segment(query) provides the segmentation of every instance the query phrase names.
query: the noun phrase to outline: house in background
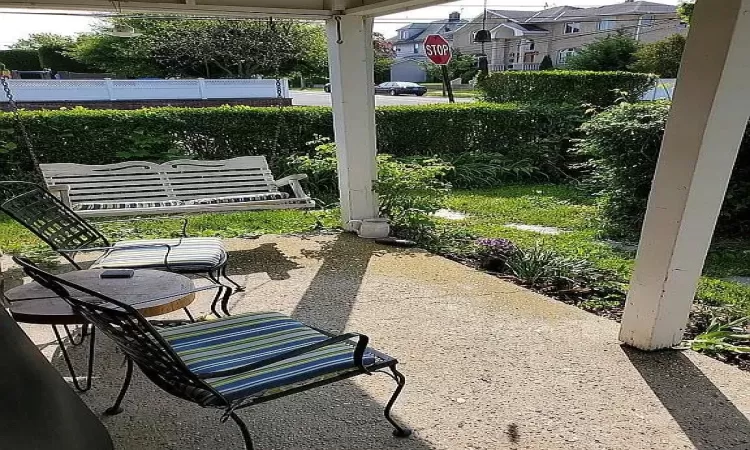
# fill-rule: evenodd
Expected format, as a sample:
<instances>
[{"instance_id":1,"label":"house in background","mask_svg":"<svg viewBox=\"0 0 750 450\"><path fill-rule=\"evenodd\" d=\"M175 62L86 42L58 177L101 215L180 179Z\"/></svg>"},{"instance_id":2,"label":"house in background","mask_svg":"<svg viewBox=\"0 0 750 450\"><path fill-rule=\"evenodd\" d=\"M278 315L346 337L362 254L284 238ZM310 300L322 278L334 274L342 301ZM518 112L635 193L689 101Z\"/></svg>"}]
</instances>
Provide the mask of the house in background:
<instances>
[{"instance_id":1,"label":"house in background","mask_svg":"<svg viewBox=\"0 0 750 450\"><path fill-rule=\"evenodd\" d=\"M452 12L447 19L428 23L412 23L397 30L397 35L389 40L393 47L396 57L391 69L391 80L396 81L423 82L427 80L427 75L424 65L428 60L424 51L423 42L428 35L435 34L441 35L451 43L454 33L468 22L461 19L459 12Z\"/></svg>"},{"instance_id":2,"label":"house in background","mask_svg":"<svg viewBox=\"0 0 750 450\"><path fill-rule=\"evenodd\" d=\"M628 1L621 3L591 8L581 8L569 6L560 6L537 11L487 10L486 29L491 31L492 41L484 45L485 53L488 57L491 71L515 70L538 70L543 57L549 54L555 67L564 67L568 57L587 45L605 36L618 33L630 36L642 43L658 41L676 33L687 34L687 25L681 21L676 11L676 6L644 1ZM482 54L482 45L474 42L475 33L482 29L483 16L478 16L453 34L453 48L465 54Z\"/></svg>"}]
</instances>

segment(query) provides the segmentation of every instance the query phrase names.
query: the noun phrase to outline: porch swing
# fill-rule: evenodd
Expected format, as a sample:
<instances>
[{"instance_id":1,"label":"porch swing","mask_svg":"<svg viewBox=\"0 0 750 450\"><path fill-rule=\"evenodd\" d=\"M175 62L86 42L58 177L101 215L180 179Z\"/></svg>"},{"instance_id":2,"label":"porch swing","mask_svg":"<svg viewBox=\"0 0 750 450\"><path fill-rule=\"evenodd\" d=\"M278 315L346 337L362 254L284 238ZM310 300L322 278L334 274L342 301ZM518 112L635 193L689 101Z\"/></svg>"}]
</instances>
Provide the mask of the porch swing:
<instances>
[{"instance_id":1,"label":"porch swing","mask_svg":"<svg viewBox=\"0 0 750 450\"><path fill-rule=\"evenodd\" d=\"M308 177L304 174L296 174L276 180L264 156L246 156L214 161L180 159L163 163L133 161L104 165L88 165L69 163L41 164L35 153L26 129L21 119L7 79L0 78L20 133L20 138L27 148L33 163L48 190L81 217L105 217L159 215L287 209L309 209L315 207L315 202L304 190L300 182ZM273 144L277 150L285 117L283 92L280 73L279 40L284 36L276 32L276 25L273 19L268 19L269 34L276 37L277 43L269 45L267 54L275 69L276 99L279 112Z\"/></svg>"}]
</instances>

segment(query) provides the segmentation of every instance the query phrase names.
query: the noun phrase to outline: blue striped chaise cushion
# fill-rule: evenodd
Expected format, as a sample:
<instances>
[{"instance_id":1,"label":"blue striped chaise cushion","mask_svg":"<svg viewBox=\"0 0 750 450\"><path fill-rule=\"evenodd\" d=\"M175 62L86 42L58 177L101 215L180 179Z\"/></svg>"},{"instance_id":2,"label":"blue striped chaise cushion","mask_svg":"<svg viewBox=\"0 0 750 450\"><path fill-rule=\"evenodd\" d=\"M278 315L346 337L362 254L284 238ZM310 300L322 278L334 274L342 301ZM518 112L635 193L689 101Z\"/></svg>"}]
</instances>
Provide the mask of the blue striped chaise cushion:
<instances>
[{"instance_id":1,"label":"blue striped chaise cushion","mask_svg":"<svg viewBox=\"0 0 750 450\"><path fill-rule=\"evenodd\" d=\"M199 238L167 239L121 241L114 244L113 248L97 260L91 267L93 269L122 268L145 269L143 268L161 269L165 268L164 260L167 248L156 244L165 244L173 246L167 258L170 268L186 271L211 270L221 265L226 259L226 252L220 239L216 238Z\"/></svg>"},{"instance_id":2,"label":"blue striped chaise cushion","mask_svg":"<svg viewBox=\"0 0 750 450\"><path fill-rule=\"evenodd\" d=\"M235 316L160 330L160 334L164 337L193 373L202 374L231 369L324 340L329 337L293 319L275 312L262 312ZM354 346L342 343L329 346L240 375L205 380L230 401L250 396L277 387L284 386L337 372L355 369L353 356ZM375 364L375 356L366 352L363 361L365 366Z\"/></svg>"}]
</instances>

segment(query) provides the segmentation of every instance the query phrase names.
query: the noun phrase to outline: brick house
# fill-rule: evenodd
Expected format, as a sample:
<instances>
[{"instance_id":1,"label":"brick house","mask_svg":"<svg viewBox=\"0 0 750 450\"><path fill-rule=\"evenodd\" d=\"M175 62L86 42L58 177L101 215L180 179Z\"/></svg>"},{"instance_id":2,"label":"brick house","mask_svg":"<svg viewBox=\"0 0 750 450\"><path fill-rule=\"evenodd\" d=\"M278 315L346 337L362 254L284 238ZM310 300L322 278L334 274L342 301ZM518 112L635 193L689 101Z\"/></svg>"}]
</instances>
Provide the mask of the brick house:
<instances>
[{"instance_id":1,"label":"brick house","mask_svg":"<svg viewBox=\"0 0 750 450\"><path fill-rule=\"evenodd\" d=\"M537 11L499 10L488 10L485 28L491 31L492 42L485 44L485 52L489 59L490 71L513 70L537 70L545 55L550 55L554 66L563 67L567 58L588 44L608 35L620 33L630 36L642 43L658 41L676 33L687 34L687 25L680 20L675 6L645 1L628 1L621 3L591 8L581 8L569 6L560 6ZM475 33L481 29L483 16L478 16L452 34L453 48L465 54L482 54L481 44L473 42Z\"/></svg>"}]
</instances>

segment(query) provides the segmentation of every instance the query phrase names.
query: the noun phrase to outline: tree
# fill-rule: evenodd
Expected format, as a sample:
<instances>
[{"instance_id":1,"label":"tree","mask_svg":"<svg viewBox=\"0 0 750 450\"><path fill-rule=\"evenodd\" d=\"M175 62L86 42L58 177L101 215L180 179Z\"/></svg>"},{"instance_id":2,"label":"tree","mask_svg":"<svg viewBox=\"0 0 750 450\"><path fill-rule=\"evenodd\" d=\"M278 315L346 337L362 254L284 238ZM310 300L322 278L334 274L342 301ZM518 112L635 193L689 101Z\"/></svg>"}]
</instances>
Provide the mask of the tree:
<instances>
[{"instance_id":1,"label":"tree","mask_svg":"<svg viewBox=\"0 0 750 450\"><path fill-rule=\"evenodd\" d=\"M475 77L478 71L476 57L471 55L466 55L457 50L454 50L452 59L447 66L450 80L461 78L462 83L467 83ZM429 62L423 63L430 80L442 82L442 70L439 66Z\"/></svg>"},{"instance_id":2,"label":"tree","mask_svg":"<svg viewBox=\"0 0 750 450\"><path fill-rule=\"evenodd\" d=\"M667 38L656 42L643 45L636 51L635 55L636 61L631 66L631 70L638 72L650 73L654 73L663 78L676 78L680 65L682 54L685 46L686 38L680 34L675 34Z\"/></svg>"},{"instance_id":3,"label":"tree","mask_svg":"<svg viewBox=\"0 0 750 450\"><path fill-rule=\"evenodd\" d=\"M375 82L379 83L390 80L390 69L395 58L395 52L390 42L386 40L383 34L376 32L373 35L373 47L375 54L374 66L375 66L374 74Z\"/></svg>"},{"instance_id":4,"label":"tree","mask_svg":"<svg viewBox=\"0 0 750 450\"><path fill-rule=\"evenodd\" d=\"M550 56L551 55L545 55L541 63L540 64L539 70L551 70L554 68L552 60Z\"/></svg>"},{"instance_id":5,"label":"tree","mask_svg":"<svg viewBox=\"0 0 750 450\"><path fill-rule=\"evenodd\" d=\"M677 8L677 12L683 21L689 24L691 21L694 10L695 2L690 0L688 0L680 3Z\"/></svg>"},{"instance_id":6,"label":"tree","mask_svg":"<svg viewBox=\"0 0 750 450\"><path fill-rule=\"evenodd\" d=\"M10 49L31 50L37 50L42 47L63 48L69 48L74 44L75 39L69 36L52 33L32 33L26 38L17 40L16 42L10 45Z\"/></svg>"},{"instance_id":7,"label":"tree","mask_svg":"<svg viewBox=\"0 0 750 450\"><path fill-rule=\"evenodd\" d=\"M321 73L325 69L320 66L322 44L324 40L322 28L318 25L285 21L237 20L172 18L159 20L147 17L106 19L92 34L80 38L70 53L78 60L106 71L133 77L156 76L223 78L245 78L258 75L262 76L291 75L304 71ZM141 36L129 38L118 38L107 35L106 31L116 24L128 25L136 29Z\"/></svg>"},{"instance_id":8,"label":"tree","mask_svg":"<svg viewBox=\"0 0 750 450\"><path fill-rule=\"evenodd\" d=\"M611 71L623 71L628 70L628 67L636 61L634 55L638 48L638 43L633 39L624 35L618 34L608 36L598 40L586 46L578 53L569 57L566 64L567 68L574 70Z\"/></svg>"}]
</instances>

